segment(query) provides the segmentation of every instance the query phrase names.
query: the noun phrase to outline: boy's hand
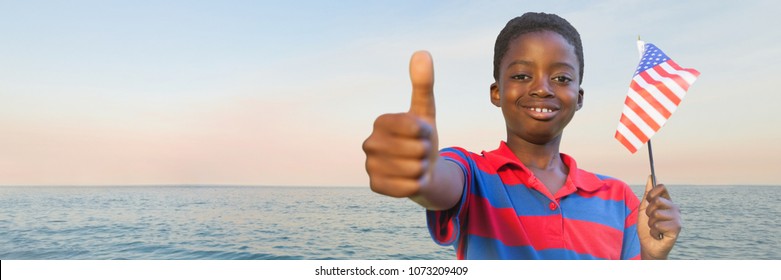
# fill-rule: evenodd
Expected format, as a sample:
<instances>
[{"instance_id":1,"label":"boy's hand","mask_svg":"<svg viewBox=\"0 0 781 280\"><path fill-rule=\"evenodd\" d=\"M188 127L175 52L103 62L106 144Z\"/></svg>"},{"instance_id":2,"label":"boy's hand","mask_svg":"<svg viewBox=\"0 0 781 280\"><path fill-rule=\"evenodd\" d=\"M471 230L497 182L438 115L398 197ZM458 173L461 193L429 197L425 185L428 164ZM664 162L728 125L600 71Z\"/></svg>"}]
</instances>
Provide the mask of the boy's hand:
<instances>
[{"instance_id":1,"label":"boy's hand","mask_svg":"<svg viewBox=\"0 0 781 280\"><path fill-rule=\"evenodd\" d=\"M438 140L435 122L435 105L433 93L434 74L432 57L427 51L419 51L413 54L410 63L410 77L412 85L412 99L410 108L408 113L383 114L375 120L372 134L363 142L363 149L366 154L366 169L369 176L371 189L375 192L395 197L409 197L416 194L422 186L431 180L433 168L438 158Z\"/></svg>"},{"instance_id":2,"label":"boy's hand","mask_svg":"<svg viewBox=\"0 0 781 280\"><path fill-rule=\"evenodd\" d=\"M659 184L654 188L650 176L649 177L646 186L645 192L640 204L637 227L641 246L641 259L666 259L668 255L675 243L682 228L681 224L680 211L677 205L673 203L668 192L663 184Z\"/></svg>"}]
</instances>

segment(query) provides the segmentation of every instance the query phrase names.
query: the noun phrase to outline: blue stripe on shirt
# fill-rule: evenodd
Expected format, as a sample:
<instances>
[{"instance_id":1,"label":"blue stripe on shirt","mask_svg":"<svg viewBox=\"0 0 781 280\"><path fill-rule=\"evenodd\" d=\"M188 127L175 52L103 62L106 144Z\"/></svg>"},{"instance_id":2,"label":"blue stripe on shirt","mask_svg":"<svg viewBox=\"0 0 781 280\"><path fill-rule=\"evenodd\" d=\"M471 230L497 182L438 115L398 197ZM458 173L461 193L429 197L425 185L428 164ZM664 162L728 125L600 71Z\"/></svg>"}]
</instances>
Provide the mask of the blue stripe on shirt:
<instances>
[{"instance_id":1,"label":"blue stripe on shirt","mask_svg":"<svg viewBox=\"0 0 781 280\"><path fill-rule=\"evenodd\" d=\"M486 260L497 259L600 259L588 254L579 254L573 251L565 249L548 249L537 251L531 246L507 246L495 239L482 237L473 235L468 235L468 244L471 247L480 249L470 250L467 247L467 259L482 259Z\"/></svg>"},{"instance_id":2,"label":"blue stripe on shirt","mask_svg":"<svg viewBox=\"0 0 781 280\"><path fill-rule=\"evenodd\" d=\"M594 196L595 197L586 198L575 193L562 199L560 203L565 218L592 222L600 224L614 228L620 231L624 231L626 217L631 212L625 205L624 201L607 200ZM615 215L615 213L626 213L622 216Z\"/></svg>"}]
</instances>

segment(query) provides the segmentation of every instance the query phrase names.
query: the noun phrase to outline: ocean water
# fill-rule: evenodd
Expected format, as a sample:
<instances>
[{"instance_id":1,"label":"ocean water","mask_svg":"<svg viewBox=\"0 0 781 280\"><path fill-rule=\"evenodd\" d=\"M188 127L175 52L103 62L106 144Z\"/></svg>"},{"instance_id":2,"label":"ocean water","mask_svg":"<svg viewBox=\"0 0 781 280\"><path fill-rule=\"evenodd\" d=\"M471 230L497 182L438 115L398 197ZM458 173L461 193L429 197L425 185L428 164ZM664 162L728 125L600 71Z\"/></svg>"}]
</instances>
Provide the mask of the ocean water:
<instances>
[{"instance_id":1,"label":"ocean water","mask_svg":"<svg viewBox=\"0 0 781 280\"><path fill-rule=\"evenodd\" d=\"M113 186L59 187L0 187L0 259L349 259L373 260L400 259L455 259L454 248L438 246L430 238L426 228L424 211L412 201L385 197L374 193L366 188L304 187L179 186ZM674 200L681 206L684 228L670 259L781 259L781 187L761 186L669 186ZM634 187L635 192L640 194L641 187Z\"/></svg>"}]
</instances>

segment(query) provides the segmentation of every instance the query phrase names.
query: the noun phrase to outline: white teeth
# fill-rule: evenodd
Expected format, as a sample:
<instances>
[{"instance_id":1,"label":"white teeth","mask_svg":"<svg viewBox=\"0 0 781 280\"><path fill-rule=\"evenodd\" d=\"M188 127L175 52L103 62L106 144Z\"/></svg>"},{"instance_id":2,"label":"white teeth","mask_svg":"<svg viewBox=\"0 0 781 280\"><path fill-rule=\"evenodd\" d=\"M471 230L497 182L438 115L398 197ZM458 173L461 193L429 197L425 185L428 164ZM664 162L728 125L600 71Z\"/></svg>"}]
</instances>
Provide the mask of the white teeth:
<instances>
[{"instance_id":1,"label":"white teeth","mask_svg":"<svg viewBox=\"0 0 781 280\"><path fill-rule=\"evenodd\" d=\"M542 112L549 113L554 111L552 109L542 108L528 108L531 110L537 112Z\"/></svg>"}]
</instances>

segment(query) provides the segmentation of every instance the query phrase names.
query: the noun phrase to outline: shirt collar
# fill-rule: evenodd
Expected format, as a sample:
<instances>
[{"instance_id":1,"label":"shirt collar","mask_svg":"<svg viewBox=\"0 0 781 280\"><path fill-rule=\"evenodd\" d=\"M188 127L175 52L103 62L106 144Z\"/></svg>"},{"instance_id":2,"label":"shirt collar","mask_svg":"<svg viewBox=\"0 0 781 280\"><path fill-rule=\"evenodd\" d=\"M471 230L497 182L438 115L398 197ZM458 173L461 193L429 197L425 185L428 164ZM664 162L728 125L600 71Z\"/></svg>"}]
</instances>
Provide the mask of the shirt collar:
<instances>
[{"instance_id":1,"label":"shirt collar","mask_svg":"<svg viewBox=\"0 0 781 280\"><path fill-rule=\"evenodd\" d=\"M597 190L603 186L602 182L597 176L592 173L579 169L575 160L570 156L563 153L560 153L563 162L570 169L565 187L570 184L579 189L588 192L592 192ZM517 158L513 152L507 145L505 141L501 141L499 148L490 152L483 151L482 154L491 164L497 172L505 165L512 165L518 167L525 173L532 174L532 172Z\"/></svg>"}]
</instances>

